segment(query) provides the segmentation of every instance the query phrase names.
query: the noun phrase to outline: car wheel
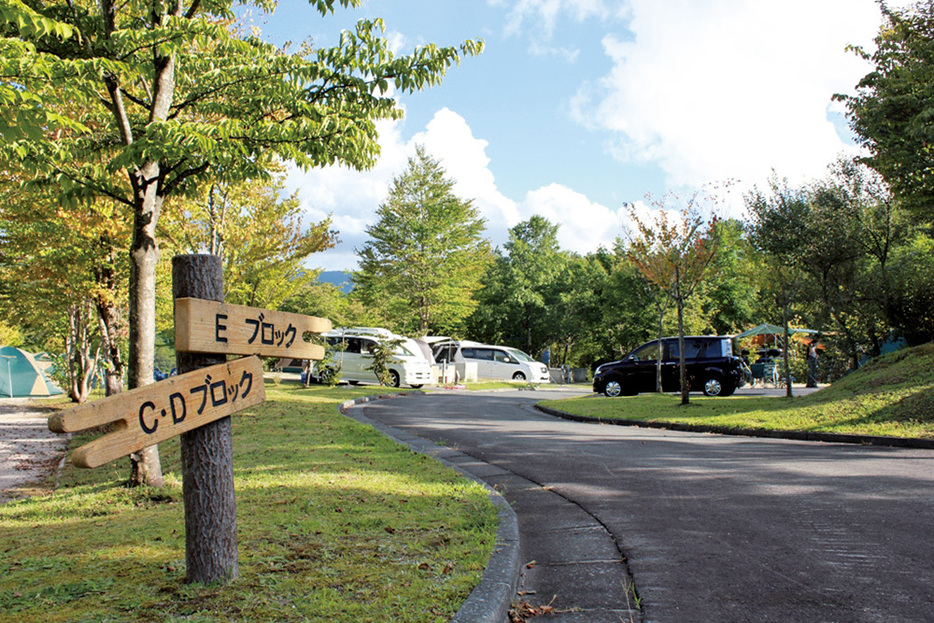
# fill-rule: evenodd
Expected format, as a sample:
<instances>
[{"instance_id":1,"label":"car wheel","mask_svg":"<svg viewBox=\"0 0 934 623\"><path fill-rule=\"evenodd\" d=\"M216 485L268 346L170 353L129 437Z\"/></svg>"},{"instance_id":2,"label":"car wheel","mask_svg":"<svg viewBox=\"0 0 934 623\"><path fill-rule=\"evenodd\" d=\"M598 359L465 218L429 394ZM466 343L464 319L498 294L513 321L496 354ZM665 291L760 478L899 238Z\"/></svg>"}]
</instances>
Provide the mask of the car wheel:
<instances>
[{"instance_id":1,"label":"car wheel","mask_svg":"<svg viewBox=\"0 0 934 623\"><path fill-rule=\"evenodd\" d=\"M409 386L414 389L419 389L424 386L422 385L424 384L413 384Z\"/></svg>"},{"instance_id":2,"label":"car wheel","mask_svg":"<svg viewBox=\"0 0 934 623\"><path fill-rule=\"evenodd\" d=\"M517 372L513 375L512 379L515 381L524 381L526 380L526 376L521 372Z\"/></svg>"},{"instance_id":3,"label":"car wheel","mask_svg":"<svg viewBox=\"0 0 934 623\"><path fill-rule=\"evenodd\" d=\"M401 383L399 373L394 370L388 370L389 378L389 386L396 388L400 387Z\"/></svg>"},{"instance_id":4,"label":"car wheel","mask_svg":"<svg viewBox=\"0 0 934 623\"><path fill-rule=\"evenodd\" d=\"M330 384L332 379L334 375L334 371L329 368L324 368L318 376L319 383L324 384Z\"/></svg>"},{"instance_id":5,"label":"car wheel","mask_svg":"<svg viewBox=\"0 0 934 623\"><path fill-rule=\"evenodd\" d=\"M356 380L352 381L348 381L348 383L352 386L357 386L359 383L359 381L355 381Z\"/></svg>"},{"instance_id":6,"label":"car wheel","mask_svg":"<svg viewBox=\"0 0 934 623\"><path fill-rule=\"evenodd\" d=\"M623 389L621 383L615 379L611 379L604 385L603 392L607 397L618 397L623 393Z\"/></svg>"},{"instance_id":7,"label":"car wheel","mask_svg":"<svg viewBox=\"0 0 934 623\"><path fill-rule=\"evenodd\" d=\"M704 380L703 387L703 391L704 395L712 397L728 395L733 392L727 392L727 388L723 379L719 374L711 374Z\"/></svg>"}]
</instances>

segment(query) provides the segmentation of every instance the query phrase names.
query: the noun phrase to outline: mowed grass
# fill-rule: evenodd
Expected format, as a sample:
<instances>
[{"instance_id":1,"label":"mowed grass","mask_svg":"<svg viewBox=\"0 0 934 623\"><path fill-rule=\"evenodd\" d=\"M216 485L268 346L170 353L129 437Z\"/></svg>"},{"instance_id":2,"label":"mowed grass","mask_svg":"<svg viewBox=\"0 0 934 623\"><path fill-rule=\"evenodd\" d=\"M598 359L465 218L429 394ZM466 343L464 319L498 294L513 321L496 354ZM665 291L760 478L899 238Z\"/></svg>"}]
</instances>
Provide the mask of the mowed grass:
<instances>
[{"instance_id":1,"label":"mowed grass","mask_svg":"<svg viewBox=\"0 0 934 623\"><path fill-rule=\"evenodd\" d=\"M55 490L0 506L0 620L20 623L66 621L214 622L229 621L448 621L479 581L495 542L496 514L484 489L430 458L410 452L372 430L339 414L336 405L347 399L386 391L382 388L333 389L267 386L268 400L263 406L233 415L240 577L226 586L185 585L185 537L178 440L159 446L167 484L163 489L122 487L130 468L126 459L89 471L67 466ZM76 439L72 447L91 439Z\"/></svg>"},{"instance_id":2,"label":"mowed grass","mask_svg":"<svg viewBox=\"0 0 934 623\"><path fill-rule=\"evenodd\" d=\"M934 344L928 344L878 358L828 387L807 396L789 398L782 397L742 396L742 391L728 398L708 398L691 393L689 406L680 405L680 396L645 394L632 397L609 398L593 395L563 400L543 401L542 405L572 414L609 420L616 419L690 424L738 430L757 429L839 433L919 438L934 438Z\"/></svg>"}]
</instances>

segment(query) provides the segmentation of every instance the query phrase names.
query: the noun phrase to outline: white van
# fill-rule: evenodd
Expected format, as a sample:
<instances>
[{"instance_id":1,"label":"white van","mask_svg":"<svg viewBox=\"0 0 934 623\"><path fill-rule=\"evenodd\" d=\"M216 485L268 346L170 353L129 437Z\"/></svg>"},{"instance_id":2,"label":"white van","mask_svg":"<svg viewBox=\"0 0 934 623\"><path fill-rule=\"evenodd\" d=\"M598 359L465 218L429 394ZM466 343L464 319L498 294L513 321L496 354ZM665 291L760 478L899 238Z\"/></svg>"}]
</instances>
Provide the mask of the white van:
<instances>
[{"instance_id":1,"label":"white van","mask_svg":"<svg viewBox=\"0 0 934 623\"><path fill-rule=\"evenodd\" d=\"M475 362L477 366L477 374L479 378L545 383L550 382L550 375L546 365L535 360L522 351L511 347L490 345L469 341L440 341L431 345L437 363Z\"/></svg>"},{"instance_id":2,"label":"white van","mask_svg":"<svg viewBox=\"0 0 934 623\"><path fill-rule=\"evenodd\" d=\"M328 374L339 373L341 379L354 385L358 383L379 383L377 376L370 368L373 362L372 353L378 341L401 340L387 366L390 377L390 386L397 387L405 384L417 389L431 381L432 375L431 364L415 341L392 333L386 329L363 327L354 328L338 329L322 334L333 353L331 362L323 368L315 361L312 371L312 377L319 381L326 380Z\"/></svg>"}]
</instances>

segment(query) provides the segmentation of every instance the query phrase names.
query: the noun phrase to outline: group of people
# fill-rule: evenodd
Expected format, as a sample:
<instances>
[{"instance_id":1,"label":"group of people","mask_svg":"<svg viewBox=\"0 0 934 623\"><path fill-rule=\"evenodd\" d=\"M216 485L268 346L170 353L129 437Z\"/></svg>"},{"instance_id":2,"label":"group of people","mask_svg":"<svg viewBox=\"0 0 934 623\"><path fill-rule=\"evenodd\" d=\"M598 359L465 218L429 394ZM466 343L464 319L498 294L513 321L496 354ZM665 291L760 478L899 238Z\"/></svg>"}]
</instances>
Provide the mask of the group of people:
<instances>
[{"instance_id":1,"label":"group of people","mask_svg":"<svg viewBox=\"0 0 934 623\"><path fill-rule=\"evenodd\" d=\"M819 374L818 367L818 360L819 356L817 339L813 339L808 343L806 356L807 374L806 387L813 388L818 387ZM769 349L760 352L760 355L755 362L757 364L770 364L774 363L773 356L777 356L780 351L773 349ZM744 361L749 365L748 352L744 350L742 353Z\"/></svg>"}]
</instances>

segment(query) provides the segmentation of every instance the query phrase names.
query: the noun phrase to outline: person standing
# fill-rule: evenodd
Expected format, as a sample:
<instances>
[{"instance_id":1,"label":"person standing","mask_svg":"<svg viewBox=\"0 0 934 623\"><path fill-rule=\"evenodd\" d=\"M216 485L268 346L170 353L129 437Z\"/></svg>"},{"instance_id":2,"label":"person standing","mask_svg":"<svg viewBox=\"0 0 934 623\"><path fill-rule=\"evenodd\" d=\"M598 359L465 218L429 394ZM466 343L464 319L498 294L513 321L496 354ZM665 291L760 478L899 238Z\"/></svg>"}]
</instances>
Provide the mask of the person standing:
<instances>
[{"instance_id":1,"label":"person standing","mask_svg":"<svg viewBox=\"0 0 934 623\"><path fill-rule=\"evenodd\" d=\"M808 345L806 360L808 372L806 387L813 388L818 387L818 362L817 341L813 339Z\"/></svg>"}]
</instances>

